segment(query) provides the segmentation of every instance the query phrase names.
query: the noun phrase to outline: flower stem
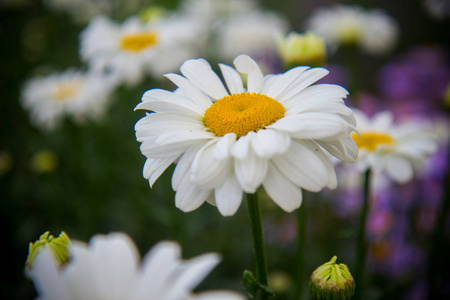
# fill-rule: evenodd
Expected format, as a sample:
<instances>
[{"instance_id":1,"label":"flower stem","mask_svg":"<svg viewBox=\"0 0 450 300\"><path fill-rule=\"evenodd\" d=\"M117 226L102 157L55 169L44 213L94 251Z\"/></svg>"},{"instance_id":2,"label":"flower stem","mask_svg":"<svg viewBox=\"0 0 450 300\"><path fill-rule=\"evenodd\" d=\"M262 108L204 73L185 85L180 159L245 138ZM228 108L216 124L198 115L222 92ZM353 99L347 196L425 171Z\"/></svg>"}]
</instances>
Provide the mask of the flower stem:
<instances>
[{"instance_id":1,"label":"flower stem","mask_svg":"<svg viewBox=\"0 0 450 300\"><path fill-rule=\"evenodd\" d=\"M246 194L247 202L249 213L251 230L256 264L256 270L257 280L261 285L268 286L267 267L265 248L262 225L262 221L260 207L258 199L256 194ZM261 291L261 299L269 299L269 296L265 293Z\"/></svg>"},{"instance_id":2,"label":"flower stem","mask_svg":"<svg viewBox=\"0 0 450 300\"><path fill-rule=\"evenodd\" d=\"M356 267L355 265L355 281L356 287L354 299L358 299L363 289L362 280L367 251L367 245L365 239L366 224L369 207L370 191L370 187L371 171L369 168L364 175L364 185L363 189L364 195L363 204L358 231L357 240Z\"/></svg>"},{"instance_id":3,"label":"flower stem","mask_svg":"<svg viewBox=\"0 0 450 300\"><path fill-rule=\"evenodd\" d=\"M304 275L305 277L304 266L304 258L306 235L306 202L305 196L306 194L304 190L302 190L302 194L303 202L297 211L297 242L296 265L296 270L297 284L296 295L295 299L299 300L303 299L303 291L305 281Z\"/></svg>"}]
</instances>

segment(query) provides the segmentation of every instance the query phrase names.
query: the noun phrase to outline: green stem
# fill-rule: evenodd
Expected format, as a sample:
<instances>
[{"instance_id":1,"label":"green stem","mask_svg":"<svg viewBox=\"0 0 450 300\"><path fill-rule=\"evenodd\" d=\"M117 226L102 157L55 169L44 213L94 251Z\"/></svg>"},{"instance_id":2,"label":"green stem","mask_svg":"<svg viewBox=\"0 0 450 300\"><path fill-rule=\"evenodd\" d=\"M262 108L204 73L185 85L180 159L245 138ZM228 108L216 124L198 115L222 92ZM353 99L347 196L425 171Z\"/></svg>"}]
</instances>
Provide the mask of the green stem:
<instances>
[{"instance_id":1,"label":"green stem","mask_svg":"<svg viewBox=\"0 0 450 300\"><path fill-rule=\"evenodd\" d=\"M256 264L256 273L258 282L264 286L268 286L267 267L265 248L262 225L262 221L260 207L256 194L246 194L247 201L249 213L251 230ZM269 297L266 293L262 292L261 295L261 299L269 299Z\"/></svg>"},{"instance_id":2,"label":"green stem","mask_svg":"<svg viewBox=\"0 0 450 300\"><path fill-rule=\"evenodd\" d=\"M297 243L296 264L296 268L297 286L296 295L295 299L300 300L303 298L304 278L305 273L304 270L304 258L306 235L306 203L306 198L305 200L306 193L302 189L302 194L303 202L297 211Z\"/></svg>"},{"instance_id":3,"label":"green stem","mask_svg":"<svg viewBox=\"0 0 450 300\"><path fill-rule=\"evenodd\" d=\"M355 278L356 289L354 299L358 299L363 289L362 280L367 251L367 245L365 240L365 236L367 216L369 208L370 192L370 183L371 171L369 168L364 175L364 195L363 204L358 231L357 240L356 267L355 265Z\"/></svg>"}]
</instances>

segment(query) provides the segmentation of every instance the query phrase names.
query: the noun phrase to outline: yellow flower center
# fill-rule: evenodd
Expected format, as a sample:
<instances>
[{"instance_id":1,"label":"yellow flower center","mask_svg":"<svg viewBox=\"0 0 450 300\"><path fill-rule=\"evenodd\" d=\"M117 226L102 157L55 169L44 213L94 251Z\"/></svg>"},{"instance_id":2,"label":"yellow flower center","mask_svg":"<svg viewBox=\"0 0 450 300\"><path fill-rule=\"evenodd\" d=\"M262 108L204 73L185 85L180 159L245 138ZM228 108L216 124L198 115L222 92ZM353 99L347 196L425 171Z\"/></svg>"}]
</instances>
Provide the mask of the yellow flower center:
<instances>
[{"instance_id":1,"label":"yellow flower center","mask_svg":"<svg viewBox=\"0 0 450 300\"><path fill-rule=\"evenodd\" d=\"M54 92L54 98L60 101L64 101L67 99L75 96L78 90L81 86L81 82L78 80L74 80L70 81L58 83L57 82Z\"/></svg>"},{"instance_id":2,"label":"yellow flower center","mask_svg":"<svg viewBox=\"0 0 450 300\"><path fill-rule=\"evenodd\" d=\"M146 33L131 34L123 36L121 40L121 46L123 50L134 52L138 52L147 48L157 43L157 36L156 32L144 32Z\"/></svg>"},{"instance_id":3,"label":"yellow flower center","mask_svg":"<svg viewBox=\"0 0 450 300\"><path fill-rule=\"evenodd\" d=\"M238 138L245 135L251 131L257 131L265 128L284 116L285 110L282 104L268 96L256 93L240 93L226 96L220 99L210 106L205 112L203 120L206 127L217 136L224 136L225 134L234 132Z\"/></svg>"},{"instance_id":4,"label":"yellow flower center","mask_svg":"<svg viewBox=\"0 0 450 300\"><path fill-rule=\"evenodd\" d=\"M357 134L353 132L351 136L357 144L358 148L362 149L366 149L368 151L374 151L381 145L388 146L394 142L396 140L390 136L384 133L374 132L361 132L361 137Z\"/></svg>"}]
</instances>

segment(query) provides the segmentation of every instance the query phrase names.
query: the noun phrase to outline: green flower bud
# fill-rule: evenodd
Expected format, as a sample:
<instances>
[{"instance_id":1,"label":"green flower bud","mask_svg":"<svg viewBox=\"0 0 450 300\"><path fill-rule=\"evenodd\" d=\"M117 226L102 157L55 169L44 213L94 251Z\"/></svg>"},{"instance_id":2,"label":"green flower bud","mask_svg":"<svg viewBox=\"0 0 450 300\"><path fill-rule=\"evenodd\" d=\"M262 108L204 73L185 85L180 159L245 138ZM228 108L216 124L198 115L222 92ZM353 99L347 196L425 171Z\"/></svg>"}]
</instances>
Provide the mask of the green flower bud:
<instances>
[{"instance_id":1,"label":"green flower bud","mask_svg":"<svg viewBox=\"0 0 450 300\"><path fill-rule=\"evenodd\" d=\"M308 32L301 34L294 32L290 32L285 38L278 43L278 50L280 57L287 68L295 67L300 65L317 66L323 65L326 59L326 49L324 40L320 37L311 32Z\"/></svg>"},{"instance_id":2,"label":"green flower bud","mask_svg":"<svg viewBox=\"0 0 450 300\"><path fill-rule=\"evenodd\" d=\"M322 265L315 270L310 277L309 288L310 291L316 300L346 300L351 299L355 291L355 282L347 266L343 264L335 264L337 256L334 256L330 261Z\"/></svg>"},{"instance_id":3,"label":"green flower bud","mask_svg":"<svg viewBox=\"0 0 450 300\"><path fill-rule=\"evenodd\" d=\"M29 244L29 252L25 266L28 271L31 268L39 252L45 248L49 248L54 256L59 265L63 265L68 261L69 257L69 246L72 244L67 234L63 230L57 239L53 235L49 235L49 230L43 234L40 237L36 242Z\"/></svg>"},{"instance_id":4,"label":"green flower bud","mask_svg":"<svg viewBox=\"0 0 450 300\"><path fill-rule=\"evenodd\" d=\"M42 150L34 155L32 158L31 163L31 169L35 172L40 174L53 172L57 167L58 163L58 159L56 155L51 151L47 150Z\"/></svg>"}]
</instances>

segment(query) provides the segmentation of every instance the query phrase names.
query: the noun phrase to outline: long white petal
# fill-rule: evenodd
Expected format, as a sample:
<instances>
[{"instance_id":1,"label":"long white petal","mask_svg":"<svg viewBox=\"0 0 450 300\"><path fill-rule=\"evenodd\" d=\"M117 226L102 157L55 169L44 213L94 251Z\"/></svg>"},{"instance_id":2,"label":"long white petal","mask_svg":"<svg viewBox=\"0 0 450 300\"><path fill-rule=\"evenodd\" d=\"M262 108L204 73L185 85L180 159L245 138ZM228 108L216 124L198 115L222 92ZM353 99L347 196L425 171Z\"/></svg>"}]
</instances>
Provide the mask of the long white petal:
<instances>
[{"instance_id":1,"label":"long white petal","mask_svg":"<svg viewBox=\"0 0 450 300\"><path fill-rule=\"evenodd\" d=\"M242 93L245 92L241 76L240 75L235 69L227 65L223 64L219 64L222 74L229 90L230 94L238 93Z\"/></svg>"},{"instance_id":2,"label":"long white petal","mask_svg":"<svg viewBox=\"0 0 450 300\"><path fill-rule=\"evenodd\" d=\"M270 84L265 84L263 90L262 88L262 93L272 98L276 98L285 91L288 86L302 74L306 70L310 67L296 67L278 76L274 77L274 80L270 80Z\"/></svg>"},{"instance_id":3,"label":"long white petal","mask_svg":"<svg viewBox=\"0 0 450 300\"><path fill-rule=\"evenodd\" d=\"M209 63L204 59L191 59L186 61L181 65L180 70L183 75L187 78L196 86L209 96L216 100L224 97L228 95L228 94L220 79L217 75L212 69Z\"/></svg>"},{"instance_id":4,"label":"long white petal","mask_svg":"<svg viewBox=\"0 0 450 300\"><path fill-rule=\"evenodd\" d=\"M254 151L257 156L264 158L269 158L277 154L281 154L287 151L290 145L291 140L289 135L286 133L270 129L266 129L260 130L254 134L251 139L251 144Z\"/></svg>"},{"instance_id":5,"label":"long white petal","mask_svg":"<svg viewBox=\"0 0 450 300\"><path fill-rule=\"evenodd\" d=\"M231 157L228 159L219 160L214 157L213 153L218 139L215 139L206 144L203 148L199 150L194 159L191 166L191 179L199 188L210 189L216 188L217 186L222 185L231 169L232 169L232 161Z\"/></svg>"},{"instance_id":6,"label":"long white petal","mask_svg":"<svg viewBox=\"0 0 450 300\"><path fill-rule=\"evenodd\" d=\"M288 212L291 212L301 206L302 200L302 196L301 189L287 178L271 163L269 163L268 172L266 177L262 184L266 192L272 200L284 210Z\"/></svg>"},{"instance_id":7,"label":"long white petal","mask_svg":"<svg viewBox=\"0 0 450 300\"><path fill-rule=\"evenodd\" d=\"M354 140L350 136L344 139L333 141L327 141L315 140L317 143L333 155L341 160L345 162L354 162L358 156L358 148Z\"/></svg>"},{"instance_id":8,"label":"long white petal","mask_svg":"<svg viewBox=\"0 0 450 300\"><path fill-rule=\"evenodd\" d=\"M310 85L323 77L329 73L328 70L321 68L312 68L304 72L298 77L287 87L283 93L278 96L276 100L282 103L292 97L299 93L303 90Z\"/></svg>"},{"instance_id":9,"label":"long white petal","mask_svg":"<svg viewBox=\"0 0 450 300\"><path fill-rule=\"evenodd\" d=\"M246 55L239 55L234 59L234 64L239 72L243 73L248 74L247 81L247 91L253 93L260 93L263 85L264 80L262 71L258 65L250 56Z\"/></svg>"},{"instance_id":10,"label":"long white petal","mask_svg":"<svg viewBox=\"0 0 450 300\"><path fill-rule=\"evenodd\" d=\"M330 180L330 171L334 174L334 170L330 170L328 165L331 162L326 162L321 155L318 154L321 149L318 145L311 141L301 140L303 141L292 141L290 149L285 154L273 157L272 160L276 167L288 178L297 185L311 191L317 192L329 184Z\"/></svg>"},{"instance_id":11,"label":"long white petal","mask_svg":"<svg viewBox=\"0 0 450 300\"><path fill-rule=\"evenodd\" d=\"M199 116L203 116L205 110L187 98L185 98L172 92L160 89L152 89L145 92L142 98L142 102L138 104L135 108L135 110L142 109L150 110L156 112L167 112L186 113L190 112L195 115Z\"/></svg>"},{"instance_id":12,"label":"long white petal","mask_svg":"<svg viewBox=\"0 0 450 300\"><path fill-rule=\"evenodd\" d=\"M234 292L224 291L212 291L208 292L203 292L196 295L193 299L194 300L243 300L248 299L244 297L244 296Z\"/></svg>"},{"instance_id":13,"label":"long white petal","mask_svg":"<svg viewBox=\"0 0 450 300\"><path fill-rule=\"evenodd\" d=\"M387 172L393 179L399 183L405 183L409 181L413 178L413 174L414 172L413 167L409 161L406 158L395 155L387 157L383 160L383 165Z\"/></svg>"},{"instance_id":14,"label":"long white petal","mask_svg":"<svg viewBox=\"0 0 450 300\"><path fill-rule=\"evenodd\" d=\"M234 215L240 206L243 196L243 191L238 182L234 174L230 174L221 186L217 187L215 190L215 198L217 207L220 213L224 216L230 216Z\"/></svg>"},{"instance_id":15,"label":"long white petal","mask_svg":"<svg viewBox=\"0 0 450 300\"><path fill-rule=\"evenodd\" d=\"M182 180L190 168L191 165L194 158L197 153L204 145L203 143L198 143L191 145L184 153L181 157L176 166L172 177L172 188L176 191L177 191Z\"/></svg>"},{"instance_id":16,"label":"long white petal","mask_svg":"<svg viewBox=\"0 0 450 300\"><path fill-rule=\"evenodd\" d=\"M255 193L257 188L260 186L266 175L268 163L267 159L261 158L256 155L253 150L249 150L247 156L243 159L234 159L234 166L237 178L243 190L248 193Z\"/></svg>"},{"instance_id":17,"label":"long white petal","mask_svg":"<svg viewBox=\"0 0 450 300\"><path fill-rule=\"evenodd\" d=\"M205 94L197 87L187 79L180 75L172 73L164 75L169 79L181 89L182 89L185 94L194 102L198 105L204 110L208 109L212 102L209 97Z\"/></svg>"},{"instance_id":18,"label":"long white petal","mask_svg":"<svg viewBox=\"0 0 450 300\"><path fill-rule=\"evenodd\" d=\"M212 190L199 189L191 180L189 175L187 173L182 179L180 183L177 191L175 197L175 201L176 207L180 209L185 212L189 212L194 210L201 206L211 194Z\"/></svg>"}]
</instances>

